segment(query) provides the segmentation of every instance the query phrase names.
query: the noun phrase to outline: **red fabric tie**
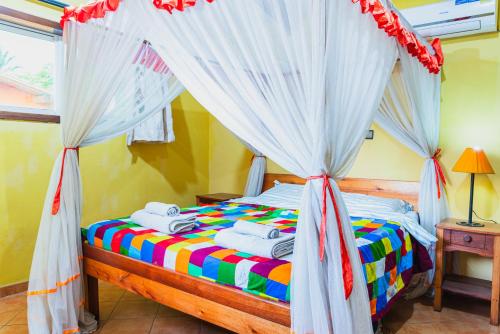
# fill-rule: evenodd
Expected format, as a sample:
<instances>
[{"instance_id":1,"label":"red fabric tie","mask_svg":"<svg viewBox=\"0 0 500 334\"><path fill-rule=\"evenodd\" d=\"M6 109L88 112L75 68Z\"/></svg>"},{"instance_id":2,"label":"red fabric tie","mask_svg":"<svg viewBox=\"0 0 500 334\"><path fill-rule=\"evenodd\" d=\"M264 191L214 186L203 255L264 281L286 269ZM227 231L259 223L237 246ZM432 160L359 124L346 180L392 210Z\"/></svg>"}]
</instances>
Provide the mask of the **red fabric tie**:
<instances>
[{"instance_id":1,"label":"red fabric tie","mask_svg":"<svg viewBox=\"0 0 500 334\"><path fill-rule=\"evenodd\" d=\"M62 183L64 172L65 161L67 150L74 150L78 152L79 148L78 147L74 148L69 148L65 147L63 151L62 161L59 179L58 185L54 196L52 207L52 212L51 210L52 215L56 215L59 211L60 207L60 198Z\"/></svg>"},{"instance_id":2,"label":"red fabric tie","mask_svg":"<svg viewBox=\"0 0 500 334\"><path fill-rule=\"evenodd\" d=\"M440 183L442 183L444 187L445 185L446 187L446 179L444 175L444 173L440 164L438 160L441 153L441 149L439 147L434 154L432 158L434 165L436 177L436 182L438 199L442 198L441 197L441 187Z\"/></svg>"},{"instance_id":3,"label":"red fabric tie","mask_svg":"<svg viewBox=\"0 0 500 334\"><path fill-rule=\"evenodd\" d=\"M329 181L330 177L326 174L318 176L312 176L307 178L307 180L323 179L322 192L322 218L320 227L319 254L320 260L323 261L324 257L326 230L327 208L327 190L328 190L334 209L337 223L337 227L339 234L341 252L342 270L344 285L345 298L348 299L352 293L353 285L353 276L352 267L348 253L345 241L339 212L335 196L331 185Z\"/></svg>"}]
</instances>

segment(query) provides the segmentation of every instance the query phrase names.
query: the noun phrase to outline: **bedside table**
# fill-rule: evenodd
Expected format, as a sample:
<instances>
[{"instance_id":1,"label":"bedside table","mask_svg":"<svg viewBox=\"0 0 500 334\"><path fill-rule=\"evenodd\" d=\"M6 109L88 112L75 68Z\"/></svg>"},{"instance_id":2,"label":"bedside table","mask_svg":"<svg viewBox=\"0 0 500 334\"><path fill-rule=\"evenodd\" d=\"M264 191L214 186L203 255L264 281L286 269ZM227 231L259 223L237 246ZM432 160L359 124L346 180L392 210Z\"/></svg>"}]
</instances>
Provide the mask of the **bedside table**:
<instances>
[{"instance_id":1,"label":"bedside table","mask_svg":"<svg viewBox=\"0 0 500 334\"><path fill-rule=\"evenodd\" d=\"M199 207L200 206L204 204L212 204L217 202L221 202L241 197L243 196L239 194L223 193L215 193L213 194L197 195L196 198L196 203Z\"/></svg>"},{"instance_id":2,"label":"bedside table","mask_svg":"<svg viewBox=\"0 0 500 334\"><path fill-rule=\"evenodd\" d=\"M435 283L434 311L441 311L442 305L442 292L444 291L491 301L490 324L495 325L499 324L500 273L500 224L489 223L485 222L485 227L468 227L455 224L459 219L448 218L442 221L437 227L437 238ZM493 259L492 282L484 280L456 275L452 274L450 265L451 259L451 254L456 251L466 252ZM445 259L446 254L446 274L443 273L443 263Z\"/></svg>"}]
</instances>

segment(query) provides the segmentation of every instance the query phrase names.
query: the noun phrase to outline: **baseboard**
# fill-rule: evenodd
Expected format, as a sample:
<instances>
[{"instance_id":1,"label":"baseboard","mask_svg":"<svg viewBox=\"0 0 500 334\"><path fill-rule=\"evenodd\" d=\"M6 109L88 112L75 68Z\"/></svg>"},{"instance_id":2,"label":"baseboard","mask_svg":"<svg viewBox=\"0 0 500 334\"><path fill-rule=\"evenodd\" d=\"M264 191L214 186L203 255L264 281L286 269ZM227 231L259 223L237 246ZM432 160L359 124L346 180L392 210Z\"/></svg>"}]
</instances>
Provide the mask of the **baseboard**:
<instances>
[{"instance_id":1,"label":"baseboard","mask_svg":"<svg viewBox=\"0 0 500 334\"><path fill-rule=\"evenodd\" d=\"M27 281L25 282L21 282L6 286L0 287L0 298L19 293L24 292L26 292L28 288L28 283Z\"/></svg>"}]
</instances>

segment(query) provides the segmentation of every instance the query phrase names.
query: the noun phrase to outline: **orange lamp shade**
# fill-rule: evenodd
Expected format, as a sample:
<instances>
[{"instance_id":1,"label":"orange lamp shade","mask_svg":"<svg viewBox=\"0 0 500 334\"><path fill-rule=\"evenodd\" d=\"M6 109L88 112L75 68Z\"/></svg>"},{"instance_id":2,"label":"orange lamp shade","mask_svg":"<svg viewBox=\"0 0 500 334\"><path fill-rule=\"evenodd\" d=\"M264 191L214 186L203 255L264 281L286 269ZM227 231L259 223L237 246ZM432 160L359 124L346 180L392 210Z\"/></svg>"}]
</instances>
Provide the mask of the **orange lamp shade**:
<instances>
[{"instance_id":1,"label":"orange lamp shade","mask_svg":"<svg viewBox=\"0 0 500 334\"><path fill-rule=\"evenodd\" d=\"M453 171L458 172L470 173L479 174L494 174L495 172L489 162L485 153L482 149L476 148L466 148L452 169Z\"/></svg>"}]
</instances>

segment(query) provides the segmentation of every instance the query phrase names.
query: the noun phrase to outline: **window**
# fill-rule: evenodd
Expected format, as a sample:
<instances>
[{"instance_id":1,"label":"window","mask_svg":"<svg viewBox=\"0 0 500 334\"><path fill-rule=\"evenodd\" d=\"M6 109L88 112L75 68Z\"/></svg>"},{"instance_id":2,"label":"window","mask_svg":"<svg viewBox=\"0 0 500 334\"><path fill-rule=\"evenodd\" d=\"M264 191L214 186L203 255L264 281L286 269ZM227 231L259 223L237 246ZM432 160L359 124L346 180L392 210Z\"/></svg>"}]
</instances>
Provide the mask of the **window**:
<instances>
[{"instance_id":1,"label":"window","mask_svg":"<svg viewBox=\"0 0 500 334\"><path fill-rule=\"evenodd\" d=\"M0 20L0 112L4 118L23 119L30 120L49 120L56 116L54 109L54 95L55 81L54 70L56 63L57 53L62 48L56 48L56 41L59 37L52 33Z\"/></svg>"}]
</instances>

